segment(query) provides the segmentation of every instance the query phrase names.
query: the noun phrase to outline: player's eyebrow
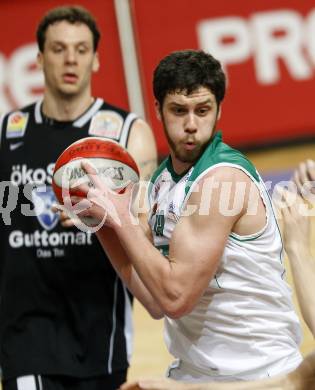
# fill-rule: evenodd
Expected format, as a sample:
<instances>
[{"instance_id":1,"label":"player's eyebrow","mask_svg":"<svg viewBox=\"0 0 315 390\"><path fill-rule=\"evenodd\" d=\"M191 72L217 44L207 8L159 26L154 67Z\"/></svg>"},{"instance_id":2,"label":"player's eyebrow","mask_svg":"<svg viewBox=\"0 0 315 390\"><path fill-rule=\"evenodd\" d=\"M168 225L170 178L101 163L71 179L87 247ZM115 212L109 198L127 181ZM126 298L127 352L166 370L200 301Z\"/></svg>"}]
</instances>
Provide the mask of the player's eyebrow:
<instances>
[{"instance_id":1,"label":"player's eyebrow","mask_svg":"<svg viewBox=\"0 0 315 390\"><path fill-rule=\"evenodd\" d=\"M59 45L66 46L70 43L58 40L54 40L50 42L50 44L54 44ZM90 42L86 40L83 41L82 41L71 43L69 44L74 44L75 46L84 45L90 45Z\"/></svg>"},{"instance_id":2,"label":"player's eyebrow","mask_svg":"<svg viewBox=\"0 0 315 390\"><path fill-rule=\"evenodd\" d=\"M206 100L201 101L195 104L200 105L205 105L210 104L210 105L214 104L214 102L211 98L207 98ZM189 102L182 102L184 103L178 102L176 102L172 101L174 102L169 102L169 105L176 106L180 107L183 106L187 105Z\"/></svg>"}]
</instances>

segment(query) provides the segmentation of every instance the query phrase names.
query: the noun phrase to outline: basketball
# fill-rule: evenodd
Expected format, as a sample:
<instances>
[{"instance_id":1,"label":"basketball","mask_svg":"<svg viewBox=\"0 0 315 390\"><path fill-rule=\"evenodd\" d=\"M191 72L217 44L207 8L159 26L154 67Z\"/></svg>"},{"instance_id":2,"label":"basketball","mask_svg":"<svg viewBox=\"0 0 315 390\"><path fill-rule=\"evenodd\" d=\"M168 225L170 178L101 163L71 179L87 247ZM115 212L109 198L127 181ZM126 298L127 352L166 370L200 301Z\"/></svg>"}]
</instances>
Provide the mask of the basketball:
<instances>
[{"instance_id":1,"label":"basketball","mask_svg":"<svg viewBox=\"0 0 315 390\"><path fill-rule=\"evenodd\" d=\"M81 162L85 160L89 161L96 170L98 176L113 190L118 192L121 191L131 182L135 183L139 181L139 170L136 163L129 153L117 142L101 137L86 137L75 142L66 148L58 158L56 162L53 174L52 186L58 201L63 205L63 193L74 195L82 195L75 189L79 184L86 183L90 186L93 186L87 174L81 166Z\"/></svg>"}]
</instances>

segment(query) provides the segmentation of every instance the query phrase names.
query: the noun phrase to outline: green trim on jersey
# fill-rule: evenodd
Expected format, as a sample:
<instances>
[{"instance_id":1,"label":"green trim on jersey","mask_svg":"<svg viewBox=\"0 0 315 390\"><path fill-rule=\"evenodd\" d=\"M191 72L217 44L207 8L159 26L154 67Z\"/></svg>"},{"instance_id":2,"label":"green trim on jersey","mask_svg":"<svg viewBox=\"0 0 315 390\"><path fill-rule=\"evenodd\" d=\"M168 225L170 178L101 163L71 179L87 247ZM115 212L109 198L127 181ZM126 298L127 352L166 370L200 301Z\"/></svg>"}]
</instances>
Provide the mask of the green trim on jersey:
<instances>
[{"instance_id":1,"label":"green trim on jersey","mask_svg":"<svg viewBox=\"0 0 315 390\"><path fill-rule=\"evenodd\" d=\"M156 246L156 250L157 248L163 255L163 256L167 257L169 254L169 245L167 244L163 245L160 245Z\"/></svg>"},{"instance_id":2,"label":"green trim on jersey","mask_svg":"<svg viewBox=\"0 0 315 390\"><path fill-rule=\"evenodd\" d=\"M172 165L171 157L169 156L166 162L166 167L171 175L172 178L175 183L178 183L181 179L182 177L186 175L186 174L190 168L189 166L189 169L184 171L183 173L179 174L176 173Z\"/></svg>"},{"instance_id":3,"label":"green trim on jersey","mask_svg":"<svg viewBox=\"0 0 315 390\"><path fill-rule=\"evenodd\" d=\"M150 180L152 185L153 184L154 184L157 179L162 172L167 166L167 164L169 157L165 159L156 170L153 174Z\"/></svg>"},{"instance_id":4,"label":"green trim on jersey","mask_svg":"<svg viewBox=\"0 0 315 390\"><path fill-rule=\"evenodd\" d=\"M232 148L226 144L222 142L222 135L221 130L215 134L213 139L195 165L186 187L186 194L188 193L191 186L194 181L206 170L215 165L222 163L227 163L239 166L243 168L258 182L260 182L259 176L253 164L240 152Z\"/></svg>"},{"instance_id":5,"label":"green trim on jersey","mask_svg":"<svg viewBox=\"0 0 315 390\"><path fill-rule=\"evenodd\" d=\"M227 163L239 166L243 168L259 183L260 179L254 166L241 152L229 146L222 141L222 134L219 130L214 136L212 140L198 161L194 164L193 170L186 187L186 194L187 194L193 181L197 179L204 171L215 165L222 163ZM173 168L170 156L162 162L153 175L151 179L151 183L149 193L151 190L152 186L164 169L167 169L171 175L174 182L176 183L188 172L186 171L180 175L176 173Z\"/></svg>"},{"instance_id":6,"label":"green trim on jersey","mask_svg":"<svg viewBox=\"0 0 315 390\"><path fill-rule=\"evenodd\" d=\"M148 189L148 197L149 197L152 191L152 189L157 179L166 167L167 166L167 162L168 158L166 158L160 165L153 174L150 180L149 186Z\"/></svg>"},{"instance_id":7,"label":"green trim on jersey","mask_svg":"<svg viewBox=\"0 0 315 390\"><path fill-rule=\"evenodd\" d=\"M169 155L160 165L154 173L150 181L151 181L151 184L154 184L157 179L164 169L166 168L171 175L172 178L175 183L177 183L187 172L187 170L184 172L180 174L177 174L174 169L172 165L171 157Z\"/></svg>"},{"instance_id":8,"label":"green trim on jersey","mask_svg":"<svg viewBox=\"0 0 315 390\"><path fill-rule=\"evenodd\" d=\"M253 241L257 239L263 235L265 230L265 228L262 232L257 235L254 235L254 237L243 236L245 237L243 239L242 236L240 236L236 237L233 233L233 231L230 235L229 233L229 237L237 241L242 242Z\"/></svg>"}]
</instances>

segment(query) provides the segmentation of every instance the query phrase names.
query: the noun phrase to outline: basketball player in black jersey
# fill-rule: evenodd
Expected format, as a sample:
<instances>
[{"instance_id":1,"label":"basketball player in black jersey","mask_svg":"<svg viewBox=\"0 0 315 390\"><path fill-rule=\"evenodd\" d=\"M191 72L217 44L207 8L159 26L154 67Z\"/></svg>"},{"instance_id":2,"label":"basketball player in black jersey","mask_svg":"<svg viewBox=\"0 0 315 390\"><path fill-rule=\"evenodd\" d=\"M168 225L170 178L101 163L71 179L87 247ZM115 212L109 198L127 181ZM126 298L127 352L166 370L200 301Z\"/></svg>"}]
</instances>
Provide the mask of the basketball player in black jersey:
<instances>
[{"instance_id":1,"label":"basketball player in black jersey","mask_svg":"<svg viewBox=\"0 0 315 390\"><path fill-rule=\"evenodd\" d=\"M55 200L51 187L52 173L56 158L71 143L85 136L103 136L116 140L126 147L138 163L143 177L150 175L156 164L156 151L154 139L150 128L141 118L91 96L91 75L99 69L97 48L100 35L94 19L85 9L78 7L60 7L50 11L38 25L37 36L39 49L38 62L44 73L45 89L43 100L6 115L1 120L0 178L8 196L4 221L0 226L0 244L2 273L0 313L0 360L3 372L3 390L59 390L63 389L88 390L115 389L125 381L131 347L132 329L130 296L111 266L95 237L74 228L67 217L52 212L51 207Z\"/></svg>"}]
</instances>

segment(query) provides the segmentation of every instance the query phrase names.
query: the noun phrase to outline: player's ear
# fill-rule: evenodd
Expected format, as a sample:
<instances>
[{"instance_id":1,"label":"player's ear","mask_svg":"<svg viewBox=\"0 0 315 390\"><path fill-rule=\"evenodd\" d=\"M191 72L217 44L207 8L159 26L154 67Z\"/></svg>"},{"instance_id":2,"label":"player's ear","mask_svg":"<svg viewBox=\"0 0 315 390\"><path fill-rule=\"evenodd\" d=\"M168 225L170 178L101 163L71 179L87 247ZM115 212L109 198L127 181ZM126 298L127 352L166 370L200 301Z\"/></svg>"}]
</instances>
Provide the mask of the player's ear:
<instances>
[{"instance_id":1,"label":"player's ear","mask_svg":"<svg viewBox=\"0 0 315 390\"><path fill-rule=\"evenodd\" d=\"M161 107L160 103L156 100L155 101L155 107L156 115L159 120L161 120Z\"/></svg>"},{"instance_id":2,"label":"player's ear","mask_svg":"<svg viewBox=\"0 0 315 390\"><path fill-rule=\"evenodd\" d=\"M43 55L41 51L40 50L37 54L37 67L41 70L43 70Z\"/></svg>"},{"instance_id":3,"label":"player's ear","mask_svg":"<svg viewBox=\"0 0 315 390\"><path fill-rule=\"evenodd\" d=\"M217 120L219 120L221 116L221 104L218 109L217 118Z\"/></svg>"},{"instance_id":4,"label":"player's ear","mask_svg":"<svg viewBox=\"0 0 315 390\"><path fill-rule=\"evenodd\" d=\"M99 69L100 65L98 53L96 52L94 55L92 67L93 72L97 72Z\"/></svg>"}]
</instances>

